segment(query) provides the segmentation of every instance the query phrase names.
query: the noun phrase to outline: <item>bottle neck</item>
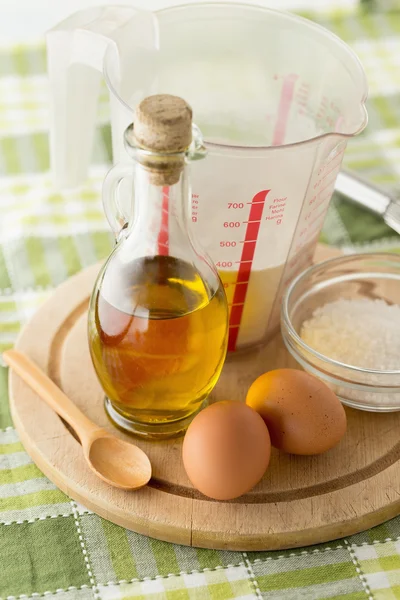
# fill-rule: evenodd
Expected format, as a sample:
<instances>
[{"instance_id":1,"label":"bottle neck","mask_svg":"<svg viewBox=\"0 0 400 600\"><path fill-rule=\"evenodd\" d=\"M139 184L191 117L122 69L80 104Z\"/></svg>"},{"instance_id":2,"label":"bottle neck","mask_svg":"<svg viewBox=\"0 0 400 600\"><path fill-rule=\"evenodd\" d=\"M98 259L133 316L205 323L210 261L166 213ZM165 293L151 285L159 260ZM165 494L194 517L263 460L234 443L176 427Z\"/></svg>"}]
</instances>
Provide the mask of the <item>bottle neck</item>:
<instances>
[{"instance_id":1,"label":"bottle neck","mask_svg":"<svg viewBox=\"0 0 400 600\"><path fill-rule=\"evenodd\" d=\"M183 165L178 175L173 178L175 183L167 185L156 185L157 177L154 177L154 172L139 162L135 162L134 181L134 216L132 231L138 232L143 245L142 251L149 255L164 255L181 256L184 252L184 248L190 239L188 228L188 213L190 193L187 165Z\"/></svg>"}]
</instances>

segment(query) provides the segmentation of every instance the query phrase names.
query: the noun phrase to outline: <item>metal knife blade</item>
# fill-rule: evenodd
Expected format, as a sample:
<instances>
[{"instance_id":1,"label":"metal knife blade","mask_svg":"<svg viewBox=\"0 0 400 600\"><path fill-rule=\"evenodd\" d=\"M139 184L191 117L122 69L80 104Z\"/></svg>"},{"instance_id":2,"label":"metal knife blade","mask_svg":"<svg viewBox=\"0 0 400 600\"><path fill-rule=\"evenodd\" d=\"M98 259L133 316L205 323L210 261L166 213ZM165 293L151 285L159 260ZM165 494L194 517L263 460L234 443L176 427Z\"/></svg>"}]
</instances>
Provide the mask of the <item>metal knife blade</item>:
<instances>
[{"instance_id":1,"label":"metal knife blade","mask_svg":"<svg viewBox=\"0 0 400 600\"><path fill-rule=\"evenodd\" d=\"M355 202L381 216L387 225L400 234L400 200L393 197L385 191L377 186L366 181L352 172L343 169L338 175L335 186L335 190L349 200Z\"/></svg>"}]
</instances>

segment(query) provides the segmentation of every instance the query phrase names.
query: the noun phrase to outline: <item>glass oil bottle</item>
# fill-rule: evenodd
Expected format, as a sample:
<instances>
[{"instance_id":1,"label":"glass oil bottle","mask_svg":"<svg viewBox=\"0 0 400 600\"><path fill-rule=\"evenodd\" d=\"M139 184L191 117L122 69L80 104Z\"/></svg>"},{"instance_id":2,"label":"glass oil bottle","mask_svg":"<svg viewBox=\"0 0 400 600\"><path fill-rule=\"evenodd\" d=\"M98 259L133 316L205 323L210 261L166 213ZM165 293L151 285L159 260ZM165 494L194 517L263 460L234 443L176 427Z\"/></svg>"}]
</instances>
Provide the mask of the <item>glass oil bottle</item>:
<instances>
[{"instance_id":1,"label":"glass oil bottle","mask_svg":"<svg viewBox=\"0 0 400 600\"><path fill-rule=\"evenodd\" d=\"M147 97L137 108L134 123L125 132L125 147L134 160L134 166L116 165L107 176L103 189L103 200L107 216L114 223L117 245L99 275L91 297L88 327L90 352L97 375L106 395L105 406L107 414L114 424L131 433L150 438L174 437L184 432L193 417L204 405L220 374L226 354L228 325L228 311L225 293L215 267L193 238L189 228L188 212L191 194L188 179L188 162L205 155L199 131L193 126L191 108L181 99L167 94ZM134 206L132 218L124 224L117 197L123 176L133 178L134 184Z\"/></svg>"}]
</instances>

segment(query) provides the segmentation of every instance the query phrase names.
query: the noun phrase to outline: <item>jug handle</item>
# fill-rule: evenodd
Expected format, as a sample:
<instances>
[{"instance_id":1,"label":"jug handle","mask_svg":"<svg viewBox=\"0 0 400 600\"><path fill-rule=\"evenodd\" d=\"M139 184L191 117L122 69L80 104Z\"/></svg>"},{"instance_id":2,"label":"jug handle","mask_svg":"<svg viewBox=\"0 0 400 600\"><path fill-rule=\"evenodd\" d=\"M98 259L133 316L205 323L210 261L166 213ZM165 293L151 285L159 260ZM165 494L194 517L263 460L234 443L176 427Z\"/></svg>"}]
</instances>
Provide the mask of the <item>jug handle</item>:
<instances>
[{"instance_id":1,"label":"jug handle","mask_svg":"<svg viewBox=\"0 0 400 600\"><path fill-rule=\"evenodd\" d=\"M102 201L105 214L108 221L117 241L118 242L129 223L130 215L126 213L121 205L120 185L124 179L131 182L131 205L134 197L133 188L134 179L132 163L118 163L109 170L104 180L102 190Z\"/></svg>"},{"instance_id":2,"label":"jug handle","mask_svg":"<svg viewBox=\"0 0 400 600\"><path fill-rule=\"evenodd\" d=\"M50 128L50 157L52 173L56 183L63 188L70 188L81 184L87 177L92 151L96 122L97 104L103 73L103 62L107 51L115 51L116 65L120 68L120 55L124 42L134 35L137 47L158 51L159 43L158 20L153 12L128 6L100 6L81 10L68 17L46 33L47 65L49 84ZM117 159L124 129L128 123L118 117L118 112L113 105L117 106L117 102L111 94L113 157Z\"/></svg>"}]
</instances>

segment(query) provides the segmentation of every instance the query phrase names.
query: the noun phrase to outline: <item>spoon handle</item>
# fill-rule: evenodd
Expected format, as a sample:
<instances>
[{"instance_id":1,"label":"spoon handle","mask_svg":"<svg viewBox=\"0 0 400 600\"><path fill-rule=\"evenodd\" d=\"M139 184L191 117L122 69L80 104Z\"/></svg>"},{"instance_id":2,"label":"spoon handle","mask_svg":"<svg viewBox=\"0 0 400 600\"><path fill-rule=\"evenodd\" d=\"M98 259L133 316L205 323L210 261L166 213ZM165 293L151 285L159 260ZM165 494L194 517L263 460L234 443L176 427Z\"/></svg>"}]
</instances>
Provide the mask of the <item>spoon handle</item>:
<instances>
[{"instance_id":1,"label":"spoon handle","mask_svg":"<svg viewBox=\"0 0 400 600\"><path fill-rule=\"evenodd\" d=\"M82 442L84 438L94 431L101 429L87 418L77 407L47 375L26 355L16 350L8 350L3 353L3 359L22 379L35 392L61 417L75 430Z\"/></svg>"}]
</instances>

